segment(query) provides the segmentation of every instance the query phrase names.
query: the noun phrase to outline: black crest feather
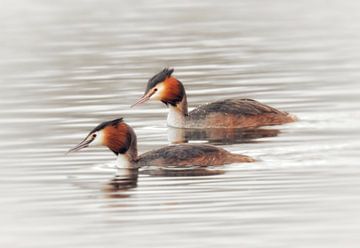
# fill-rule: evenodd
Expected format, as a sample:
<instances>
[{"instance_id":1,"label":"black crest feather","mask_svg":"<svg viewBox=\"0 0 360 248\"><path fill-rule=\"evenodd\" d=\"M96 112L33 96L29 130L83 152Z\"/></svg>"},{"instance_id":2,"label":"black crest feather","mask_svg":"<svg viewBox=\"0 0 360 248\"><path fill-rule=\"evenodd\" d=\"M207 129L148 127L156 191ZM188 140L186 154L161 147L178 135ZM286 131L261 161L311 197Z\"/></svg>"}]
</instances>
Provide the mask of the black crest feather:
<instances>
[{"instance_id":1,"label":"black crest feather","mask_svg":"<svg viewBox=\"0 0 360 248\"><path fill-rule=\"evenodd\" d=\"M151 78L149 79L146 91L150 90L152 88L157 85L157 84L162 82L167 78L171 76L174 71L174 69L170 68L164 68L164 69L155 75Z\"/></svg>"},{"instance_id":2,"label":"black crest feather","mask_svg":"<svg viewBox=\"0 0 360 248\"><path fill-rule=\"evenodd\" d=\"M94 128L91 132L91 133L99 131L103 129L107 126L111 125L115 127L120 123L123 122L123 118L118 118L110 121L106 121L100 124Z\"/></svg>"}]
</instances>

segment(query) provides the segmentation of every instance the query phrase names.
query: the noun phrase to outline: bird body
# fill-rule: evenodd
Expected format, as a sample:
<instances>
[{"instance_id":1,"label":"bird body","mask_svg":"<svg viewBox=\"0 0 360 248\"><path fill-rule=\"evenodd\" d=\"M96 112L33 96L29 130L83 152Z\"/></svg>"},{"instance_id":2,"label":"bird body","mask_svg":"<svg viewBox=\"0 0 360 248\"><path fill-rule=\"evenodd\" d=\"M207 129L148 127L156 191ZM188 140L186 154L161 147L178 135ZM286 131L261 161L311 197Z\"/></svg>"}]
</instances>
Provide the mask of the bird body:
<instances>
[{"instance_id":1,"label":"bird body","mask_svg":"<svg viewBox=\"0 0 360 248\"><path fill-rule=\"evenodd\" d=\"M283 112L254 100L250 99L226 99L199 106L190 112L186 118L185 127L191 128L192 127L203 128L208 127L221 128L228 127L232 128L236 127L243 128L251 128L260 126L264 126L281 124L294 121L294 117L285 112Z\"/></svg>"},{"instance_id":2,"label":"bird body","mask_svg":"<svg viewBox=\"0 0 360 248\"><path fill-rule=\"evenodd\" d=\"M145 153L139 156L136 162L140 167L145 166L170 166L174 165L183 167L190 166L207 166L211 165L214 166L221 165L238 162L253 162L254 160L247 156L236 154L231 153L225 150L211 145L199 144L181 144L175 145L168 146L155 150Z\"/></svg>"}]
</instances>

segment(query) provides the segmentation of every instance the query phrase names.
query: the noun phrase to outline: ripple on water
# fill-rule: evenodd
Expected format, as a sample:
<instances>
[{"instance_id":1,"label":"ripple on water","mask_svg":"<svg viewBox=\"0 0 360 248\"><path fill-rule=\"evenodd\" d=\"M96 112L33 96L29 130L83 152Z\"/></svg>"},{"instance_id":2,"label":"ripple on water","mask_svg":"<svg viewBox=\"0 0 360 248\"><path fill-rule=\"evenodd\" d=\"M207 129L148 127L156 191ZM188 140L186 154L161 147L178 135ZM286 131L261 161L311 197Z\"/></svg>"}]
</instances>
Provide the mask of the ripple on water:
<instances>
[{"instance_id":1,"label":"ripple on water","mask_svg":"<svg viewBox=\"0 0 360 248\"><path fill-rule=\"evenodd\" d=\"M184 247L246 246L259 247L270 244L275 247L295 246L336 247L340 244L350 248L359 242L359 179L358 153L359 147L359 38L358 1L334 1L325 8L320 0L298 2L280 1L263 8L258 1L231 1L226 3L213 1L171 3L163 0L135 5L127 1L93 1L86 3L62 1L49 4L41 0L29 2L19 0L17 4L5 0L0 10L2 35L0 39L2 56L0 103L1 154L0 159L1 207L0 246L8 247L109 247L118 242L125 246ZM215 168L184 170L149 168L130 172L116 168L113 155L104 148L96 148L66 157L66 151L81 140L98 122L122 116L137 132L140 153L167 145L176 134L166 127L166 108L161 104L151 104L132 109L128 107L144 93L146 81L164 66L175 67L175 75L185 84L191 109L202 103L232 97L252 98L298 115L299 122L257 130L222 130L216 133L209 130L186 131L180 135L190 142L212 143L234 152L252 156L258 161L250 164L233 164Z\"/></svg>"}]
</instances>

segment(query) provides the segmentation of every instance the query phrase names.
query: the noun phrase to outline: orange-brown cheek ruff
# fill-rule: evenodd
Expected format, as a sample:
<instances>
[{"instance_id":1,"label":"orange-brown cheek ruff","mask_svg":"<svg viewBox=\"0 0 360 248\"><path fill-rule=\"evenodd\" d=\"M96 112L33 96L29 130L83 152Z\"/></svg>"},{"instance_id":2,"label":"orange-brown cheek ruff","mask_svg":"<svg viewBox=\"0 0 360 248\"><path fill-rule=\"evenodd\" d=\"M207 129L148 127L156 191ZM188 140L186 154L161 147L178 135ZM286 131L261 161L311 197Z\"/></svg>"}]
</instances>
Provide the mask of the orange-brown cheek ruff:
<instances>
[{"instance_id":1,"label":"orange-brown cheek ruff","mask_svg":"<svg viewBox=\"0 0 360 248\"><path fill-rule=\"evenodd\" d=\"M175 106L182 101L183 97L184 97L185 91L183 86L176 78L172 77L169 77L164 80L163 85L164 83L164 88L162 92L161 91L160 99L163 103L168 104Z\"/></svg>"},{"instance_id":2,"label":"orange-brown cheek ruff","mask_svg":"<svg viewBox=\"0 0 360 248\"><path fill-rule=\"evenodd\" d=\"M107 127L103 130L104 134L104 138L103 142L105 146L106 146L117 155L122 154L127 152L130 146L131 142L131 138L129 132L128 127L125 123L121 123L116 126L109 126Z\"/></svg>"}]
</instances>

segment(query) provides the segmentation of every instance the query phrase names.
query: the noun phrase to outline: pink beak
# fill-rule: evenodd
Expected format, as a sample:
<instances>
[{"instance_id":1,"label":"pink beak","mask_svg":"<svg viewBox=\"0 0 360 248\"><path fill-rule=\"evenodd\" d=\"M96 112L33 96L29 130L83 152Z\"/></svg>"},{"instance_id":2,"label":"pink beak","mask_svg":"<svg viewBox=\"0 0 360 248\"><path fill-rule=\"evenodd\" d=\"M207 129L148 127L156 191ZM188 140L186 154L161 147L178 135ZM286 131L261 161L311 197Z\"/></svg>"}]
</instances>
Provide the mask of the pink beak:
<instances>
[{"instance_id":1,"label":"pink beak","mask_svg":"<svg viewBox=\"0 0 360 248\"><path fill-rule=\"evenodd\" d=\"M150 98L155 92L154 90L149 90L148 92L137 101L132 105L131 104L131 108L135 106L143 103L149 100Z\"/></svg>"},{"instance_id":2,"label":"pink beak","mask_svg":"<svg viewBox=\"0 0 360 248\"><path fill-rule=\"evenodd\" d=\"M89 146L89 144L94 140L88 140L86 137L82 142L75 147L69 150L66 154L67 154L78 151Z\"/></svg>"},{"instance_id":3,"label":"pink beak","mask_svg":"<svg viewBox=\"0 0 360 248\"><path fill-rule=\"evenodd\" d=\"M131 108L135 106L143 103L149 100L150 98L150 96L146 95L145 95L142 97L132 105L131 104Z\"/></svg>"}]
</instances>

